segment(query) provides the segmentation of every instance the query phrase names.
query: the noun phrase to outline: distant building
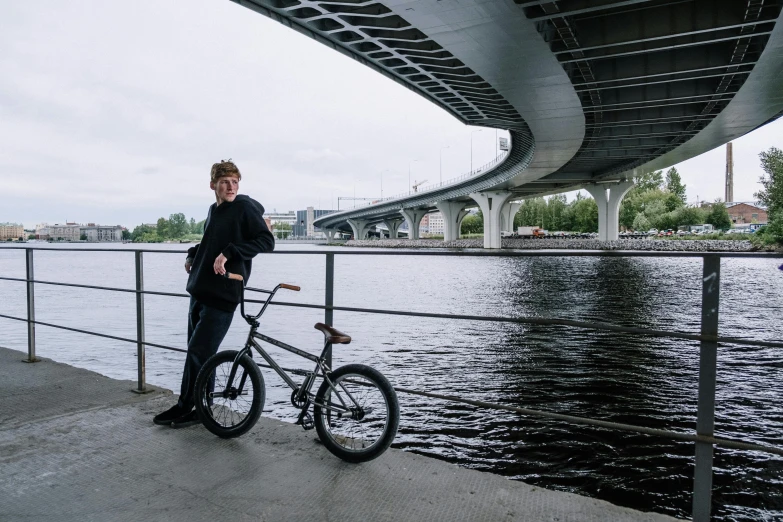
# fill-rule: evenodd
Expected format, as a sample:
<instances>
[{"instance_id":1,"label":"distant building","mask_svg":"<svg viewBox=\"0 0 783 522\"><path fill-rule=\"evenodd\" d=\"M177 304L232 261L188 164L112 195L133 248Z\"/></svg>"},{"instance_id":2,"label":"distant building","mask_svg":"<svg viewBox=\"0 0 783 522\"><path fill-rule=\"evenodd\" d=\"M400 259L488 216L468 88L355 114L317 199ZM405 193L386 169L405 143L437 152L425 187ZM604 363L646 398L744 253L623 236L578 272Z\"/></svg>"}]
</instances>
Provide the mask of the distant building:
<instances>
[{"instance_id":1,"label":"distant building","mask_svg":"<svg viewBox=\"0 0 783 522\"><path fill-rule=\"evenodd\" d=\"M436 212L429 214L429 235L444 235L444 220L443 216L441 212Z\"/></svg>"},{"instance_id":2,"label":"distant building","mask_svg":"<svg viewBox=\"0 0 783 522\"><path fill-rule=\"evenodd\" d=\"M767 223L768 219L767 209L753 202L729 202L725 204L729 215L734 224Z\"/></svg>"},{"instance_id":3,"label":"distant building","mask_svg":"<svg viewBox=\"0 0 783 522\"><path fill-rule=\"evenodd\" d=\"M284 213L274 210L274 208L272 212L265 212L264 217L270 219L272 223L285 223L293 226L297 220L297 215L295 211L289 211Z\"/></svg>"},{"instance_id":4,"label":"distant building","mask_svg":"<svg viewBox=\"0 0 783 522\"><path fill-rule=\"evenodd\" d=\"M46 222L41 224L37 224L35 228L35 238L41 240L46 240L50 239L50 231L49 226Z\"/></svg>"},{"instance_id":5,"label":"distant building","mask_svg":"<svg viewBox=\"0 0 783 522\"><path fill-rule=\"evenodd\" d=\"M76 223L68 223L64 224L56 224L49 227L49 237L53 240L76 241L80 240L81 232L81 225Z\"/></svg>"},{"instance_id":6,"label":"distant building","mask_svg":"<svg viewBox=\"0 0 783 522\"><path fill-rule=\"evenodd\" d=\"M0 223L0 240L5 241L9 239L15 239L24 238L24 229L22 224L10 223Z\"/></svg>"},{"instance_id":7,"label":"distant building","mask_svg":"<svg viewBox=\"0 0 783 522\"><path fill-rule=\"evenodd\" d=\"M425 214L422 218L419 227L419 231L420 235L427 235L431 234L430 225L430 216L433 214Z\"/></svg>"},{"instance_id":8,"label":"distant building","mask_svg":"<svg viewBox=\"0 0 783 522\"><path fill-rule=\"evenodd\" d=\"M322 216L336 212L335 210L324 210L316 209L308 206L306 210L300 210L296 212L296 220L293 225L293 237L326 237L322 231L315 229L313 222Z\"/></svg>"},{"instance_id":9,"label":"distant building","mask_svg":"<svg viewBox=\"0 0 783 522\"><path fill-rule=\"evenodd\" d=\"M80 227L80 236L85 235L87 241L96 242L109 242L122 241L122 228L120 225L110 226L104 226L88 223L87 226Z\"/></svg>"}]
</instances>

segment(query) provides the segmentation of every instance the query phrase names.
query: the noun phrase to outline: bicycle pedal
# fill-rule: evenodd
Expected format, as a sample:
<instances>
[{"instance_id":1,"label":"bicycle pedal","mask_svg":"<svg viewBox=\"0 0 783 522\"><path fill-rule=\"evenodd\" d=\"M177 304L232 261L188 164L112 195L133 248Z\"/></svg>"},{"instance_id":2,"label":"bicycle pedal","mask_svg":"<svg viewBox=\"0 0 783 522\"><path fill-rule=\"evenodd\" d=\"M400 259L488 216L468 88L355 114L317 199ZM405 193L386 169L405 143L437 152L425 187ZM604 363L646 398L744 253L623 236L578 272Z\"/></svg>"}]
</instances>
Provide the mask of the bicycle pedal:
<instances>
[{"instance_id":1,"label":"bicycle pedal","mask_svg":"<svg viewBox=\"0 0 783 522\"><path fill-rule=\"evenodd\" d=\"M304 430L310 430L314 428L314 422L312 417L308 412L301 420L301 424Z\"/></svg>"}]
</instances>

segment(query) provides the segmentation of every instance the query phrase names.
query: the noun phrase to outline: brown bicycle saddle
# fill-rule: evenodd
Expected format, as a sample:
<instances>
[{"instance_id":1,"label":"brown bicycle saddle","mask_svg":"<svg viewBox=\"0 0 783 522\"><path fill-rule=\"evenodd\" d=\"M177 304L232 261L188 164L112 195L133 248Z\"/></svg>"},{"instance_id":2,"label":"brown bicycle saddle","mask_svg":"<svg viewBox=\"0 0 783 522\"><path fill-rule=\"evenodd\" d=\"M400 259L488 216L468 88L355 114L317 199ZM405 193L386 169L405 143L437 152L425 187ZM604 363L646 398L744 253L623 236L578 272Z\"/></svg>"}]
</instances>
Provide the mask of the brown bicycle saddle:
<instances>
[{"instance_id":1,"label":"brown bicycle saddle","mask_svg":"<svg viewBox=\"0 0 783 522\"><path fill-rule=\"evenodd\" d=\"M346 334L341 332L338 330L323 323L315 323L314 328L320 331L324 334L326 342L334 344L349 344L351 341L351 337Z\"/></svg>"}]
</instances>

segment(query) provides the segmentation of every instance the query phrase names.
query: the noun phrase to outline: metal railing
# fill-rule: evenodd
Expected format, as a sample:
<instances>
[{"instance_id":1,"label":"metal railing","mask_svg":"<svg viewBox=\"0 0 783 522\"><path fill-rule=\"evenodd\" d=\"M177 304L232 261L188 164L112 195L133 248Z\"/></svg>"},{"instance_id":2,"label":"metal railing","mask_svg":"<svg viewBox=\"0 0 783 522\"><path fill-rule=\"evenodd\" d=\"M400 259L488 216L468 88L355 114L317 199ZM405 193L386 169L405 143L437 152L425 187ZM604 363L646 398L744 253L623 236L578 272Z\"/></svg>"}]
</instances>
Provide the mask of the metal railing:
<instances>
[{"instance_id":1,"label":"metal railing","mask_svg":"<svg viewBox=\"0 0 783 522\"><path fill-rule=\"evenodd\" d=\"M733 253L673 252L571 251L567 253L552 251L475 251L471 252L377 251L289 251L275 252L269 255L325 255L325 292L323 305L275 301L271 305L319 309L324 310L324 323L332 325L334 311L366 313L418 317L565 327L594 330L638 334L700 342L697 423L695 433L685 433L529 409L398 387L398 392L446 400L481 407L581 424L658 436L670 439L694 442L696 447L692 512L694 522L706 522L710 520L712 491L713 447L717 446L783 455L783 447L765 445L714 437L717 352L719 343L783 349L783 341L761 341L718 336L718 317L720 290L720 258L783 258L781 254L739 252ZM608 323L579 321L557 318L507 317L455 314L446 314L338 306L334 306L334 256L388 256L533 257L658 257L703 259L701 329L700 334L613 325ZM179 250L126 250L91 248L55 249L59 251L133 253L135 257L135 289L120 288L36 280L34 276L34 250L55 250L48 248L6 247L10 249L25 250L26 278L0 277L0 280L24 282L27 288L27 318L0 314L0 318L27 322L28 329L28 362L36 362L35 326L39 325L133 343L137 345L138 375L137 393L147 392L145 350L147 346L182 352L187 350L145 341L144 295L189 297L188 294L145 290L143 276L143 252L185 254ZM131 293L136 294L136 338L132 339L43 322L35 320L34 288L35 284L52 285Z\"/></svg>"},{"instance_id":2,"label":"metal railing","mask_svg":"<svg viewBox=\"0 0 783 522\"><path fill-rule=\"evenodd\" d=\"M508 152L503 152L492 160L485 164L474 169L469 172L447 180L436 183L432 183L422 186L416 191L411 190L407 192L399 193L392 196L385 197L366 203L339 210L340 212L366 208L381 203L385 203L391 200L424 194L424 193L461 182L483 173L503 162L509 154Z\"/></svg>"}]
</instances>

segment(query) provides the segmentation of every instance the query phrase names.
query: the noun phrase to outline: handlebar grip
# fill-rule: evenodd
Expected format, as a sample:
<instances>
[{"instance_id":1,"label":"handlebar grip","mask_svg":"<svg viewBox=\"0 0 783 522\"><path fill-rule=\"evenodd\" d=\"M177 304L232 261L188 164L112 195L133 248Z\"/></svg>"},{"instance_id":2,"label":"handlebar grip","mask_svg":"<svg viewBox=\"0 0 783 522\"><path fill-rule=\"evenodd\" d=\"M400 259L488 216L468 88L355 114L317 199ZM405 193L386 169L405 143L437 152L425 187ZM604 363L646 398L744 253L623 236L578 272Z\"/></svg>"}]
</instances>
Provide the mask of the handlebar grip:
<instances>
[{"instance_id":1,"label":"handlebar grip","mask_svg":"<svg viewBox=\"0 0 783 522\"><path fill-rule=\"evenodd\" d=\"M243 281L244 280L242 275L226 272L223 277L230 279L239 281Z\"/></svg>"},{"instance_id":2,"label":"handlebar grip","mask_svg":"<svg viewBox=\"0 0 783 522\"><path fill-rule=\"evenodd\" d=\"M286 284L281 283L278 287L283 288L295 291L300 291L300 287L298 286L297 286Z\"/></svg>"}]
</instances>

